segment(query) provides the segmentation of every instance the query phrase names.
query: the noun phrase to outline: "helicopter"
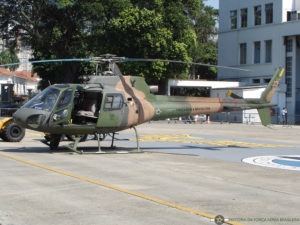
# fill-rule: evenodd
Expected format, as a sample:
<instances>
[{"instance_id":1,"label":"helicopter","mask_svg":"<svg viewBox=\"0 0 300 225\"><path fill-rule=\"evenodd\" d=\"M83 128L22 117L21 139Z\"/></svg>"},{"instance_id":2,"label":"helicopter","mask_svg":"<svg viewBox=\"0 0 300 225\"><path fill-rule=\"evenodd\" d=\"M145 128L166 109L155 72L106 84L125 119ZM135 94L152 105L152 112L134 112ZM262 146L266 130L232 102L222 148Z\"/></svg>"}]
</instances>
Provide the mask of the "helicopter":
<instances>
[{"instance_id":1,"label":"helicopter","mask_svg":"<svg viewBox=\"0 0 300 225\"><path fill-rule=\"evenodd\" d=\"M139 140L136 126L143 123L153 120L160 120L169 118L189 116L200 114L211 114L215 113L251 109L257 109L263 125L267 126L271 123L270 108L275 104L269 104L284 72L283 68L278 68L269 83L259 99L249 98L245 99L231 92L227 93L232 98L192 97L156 95L152 94L144 78L136 76L123 76L118 67L117 63L129 61L161 61L179 63L188 63L198 65L204 65L198 63L159 59L136 59L121 57L107 54L100 57L88 59L65 59L69 61L90 61L99 64L106 64L108 69L95 76L90 76L81 84L54 84L45 89L25 104L12 115L16 123L23 127L37 131L43 132L47 134L45 143L49 145L51 150L57 149L63 135L67 135L73 142L67 147L77 153L83 153L83 151L79 151L77 147L83 135L94 134L98 142L98 149L96 153L103 153L101 146L101 141L106 134L112 134L112 147L115 133L126 129L133 128L136 134L137 152L141 152L139 145ZM29 63L51 62L55 60L32 61Z\"/></svg>"}]
</instances>

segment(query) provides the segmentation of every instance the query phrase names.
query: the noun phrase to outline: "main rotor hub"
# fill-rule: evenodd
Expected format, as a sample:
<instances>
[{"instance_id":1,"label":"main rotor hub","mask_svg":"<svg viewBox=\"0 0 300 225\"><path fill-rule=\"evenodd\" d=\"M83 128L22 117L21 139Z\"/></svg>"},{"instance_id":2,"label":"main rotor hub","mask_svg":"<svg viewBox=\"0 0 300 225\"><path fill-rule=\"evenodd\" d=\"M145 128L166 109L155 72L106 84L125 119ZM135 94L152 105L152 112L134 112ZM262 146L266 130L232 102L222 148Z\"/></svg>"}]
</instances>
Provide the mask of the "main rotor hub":
<instances>
[{"instance_id":1,"label":"main rotor hub","mask_svg":"<svg viewBox=\"0 0 300 225\"><path fill-rule=\"evenodd\" d=\"M121 62L125 60L125 57L117 57L116 55L110 54L102 54L104 55L100 55L100 57L92 57L91 60L92 58L91 62L104 64L105 63L114 63Z\"/></svg>"}]
</instances>

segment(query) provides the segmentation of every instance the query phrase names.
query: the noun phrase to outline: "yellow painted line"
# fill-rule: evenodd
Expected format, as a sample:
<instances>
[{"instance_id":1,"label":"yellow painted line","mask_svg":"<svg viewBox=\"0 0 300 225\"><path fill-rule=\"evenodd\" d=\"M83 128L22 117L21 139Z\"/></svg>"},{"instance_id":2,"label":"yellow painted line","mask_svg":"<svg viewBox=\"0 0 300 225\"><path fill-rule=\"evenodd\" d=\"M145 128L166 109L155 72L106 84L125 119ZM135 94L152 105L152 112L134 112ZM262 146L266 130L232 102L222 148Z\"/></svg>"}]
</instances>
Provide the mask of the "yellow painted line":
<instances>
[{"instance_id":1,"label":"yellow painted line","mask_svg":"<svg viewBox=\"0 0 300 225\"><path fill-rule=\"evenodd\" d=\"M31 135L43 137L46 135L39 133L26 132L26 134Z\"/></svg>"},{"instance_id":2,"label":"yellow painted line","mask_svg":"<svg viewBox=\"0 0 300 225\"><path fill-rule=\"evenodd\" d=\"M187 134L184 134L180 135L140 135L139 138L140 142L165 142L182 143L203 144L207 145L220 146L230 146L251 147L259 147L272 148L276 147L281 148L291 148L300 147L300 146L290 145L268 144L259 143L243 142L227 140L214 140L206 139L199 137L193 137ZM129 139L132 140L136 140L134 139Z\"/></svg>"},{"instance_id":3,"label":"yellow painted line","mask_svg":"<svg viewBox=\"0 0 300 225\"><path fill-rule=\"evenodd\" d=\"M138 197L147 200L163 205L187 212L202 216L208 218L213 219L217 216L215 215L214 215L202 212L182 206L175 204L162 200L134 192L115 186L107 184L94 180L80 176L60 170L55 169L35 163L23 160L15 157L0 153L0 156L6 158L10 159L27 164L32 166L37 167L53 172L63 175L78 179L84 181L98 185L104 187L118 191L124 193ZM223 223L234 225L244 225L242 224L237 222L231 221L226 221Z\"/></svg>"}]
</instances>

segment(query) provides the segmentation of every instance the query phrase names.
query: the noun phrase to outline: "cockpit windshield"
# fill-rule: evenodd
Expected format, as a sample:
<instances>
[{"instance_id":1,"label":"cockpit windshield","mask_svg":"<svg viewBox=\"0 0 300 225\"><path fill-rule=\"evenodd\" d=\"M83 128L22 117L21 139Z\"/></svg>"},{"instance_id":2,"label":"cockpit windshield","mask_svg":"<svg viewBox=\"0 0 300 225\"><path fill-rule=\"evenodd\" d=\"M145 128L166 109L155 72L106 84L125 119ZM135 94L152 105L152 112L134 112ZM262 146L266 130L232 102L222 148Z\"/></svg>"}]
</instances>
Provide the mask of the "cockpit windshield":
<instances>
[{"instance_id":1,"label":"cockpit windshield","mask_svg":"<svg viewBox=\"0 0 300 225\"><path fill-rule=\"evenodd\" d=\"M39 110L51 111L53 108L58 98L60 91L57 89L50 87L40 93L24 105L25 108L31 108Z\"/></svg>"}]
</instances>

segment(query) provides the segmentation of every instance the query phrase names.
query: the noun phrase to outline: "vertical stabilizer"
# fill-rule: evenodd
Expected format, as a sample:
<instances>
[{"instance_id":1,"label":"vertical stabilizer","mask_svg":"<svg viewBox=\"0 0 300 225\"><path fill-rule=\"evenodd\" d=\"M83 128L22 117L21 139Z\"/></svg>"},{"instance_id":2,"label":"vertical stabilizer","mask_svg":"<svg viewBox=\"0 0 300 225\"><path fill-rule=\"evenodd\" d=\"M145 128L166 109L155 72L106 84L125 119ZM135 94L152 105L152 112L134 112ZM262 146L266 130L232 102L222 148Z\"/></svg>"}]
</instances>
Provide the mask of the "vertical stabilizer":
<instances>
[{"instance_id":1,"label":"vertical stabilizer","mask_svg":"<svg viewBox=\"0 0 300 225\"><path fill-rule=\"evenodd\" d=\"M274 75L268 85L264 91L261 96L261 100L266 103L270 103L273 96L275 92L281 78L283 74L284 70L284 68L280 68L278 69L277 69Z\"/></svg>"},{"instance_id":2,"label":"vertical stabilizer","mask_svg":"<svg viewBox=\"0 0 300 225\"><path fill-rule=\"evenodd\" d=\"M269 107L264 107L266 108L257 109L257 110L259 114L259 116L261 120L262 125L266 126L270 124L271 124L271 120L270 109Z\"/></svg>"},{"instance_id":3,"label":"vertical stabilizer","mask_svg":"<svg viewBox=\"0 0 300 225\"><path fill-rule=\"evenodd\" d=\"M280 69L277 69L271 80L266 88L263 92L261 96L260 101L263 103L270 103L275 92L279 84L279 82L284 72L284 69L282 68L278 68ZM259 108L257 109L259 114L259 116L263 125L266 126L270 124L271 123L270 106L266 106L266 107Z\"/></svg>"}]
</instances>

